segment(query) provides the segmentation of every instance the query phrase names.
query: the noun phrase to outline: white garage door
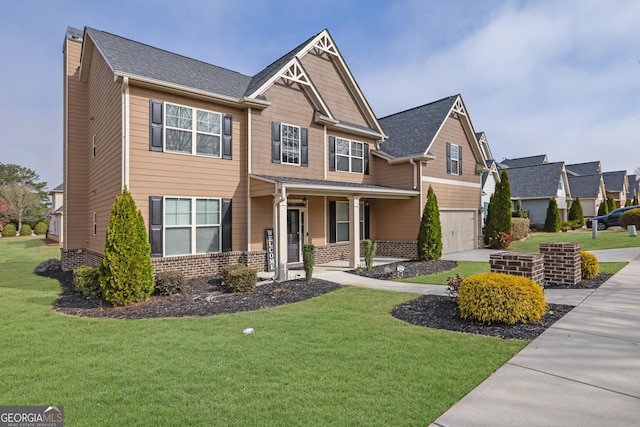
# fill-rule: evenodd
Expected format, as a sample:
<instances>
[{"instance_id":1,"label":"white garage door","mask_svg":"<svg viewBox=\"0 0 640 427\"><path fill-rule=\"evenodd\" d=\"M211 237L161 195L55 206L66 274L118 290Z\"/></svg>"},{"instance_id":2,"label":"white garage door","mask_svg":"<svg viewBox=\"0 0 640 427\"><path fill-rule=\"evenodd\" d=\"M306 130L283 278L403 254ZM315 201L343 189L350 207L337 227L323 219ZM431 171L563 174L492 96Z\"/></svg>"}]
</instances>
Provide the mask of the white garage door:
<instances>
[{"instance_id":1,"label":"white garage door","mask_svg":"<svg viewBox=\"0 0 640 427\"><path fill-rule=\"evenodd\" d=\"M476 211L441 211L440 214L443 239L443 253L449 253L462 251L476 249L477 240L476 225L477 227Z\"/></svg>"}]
</instances>

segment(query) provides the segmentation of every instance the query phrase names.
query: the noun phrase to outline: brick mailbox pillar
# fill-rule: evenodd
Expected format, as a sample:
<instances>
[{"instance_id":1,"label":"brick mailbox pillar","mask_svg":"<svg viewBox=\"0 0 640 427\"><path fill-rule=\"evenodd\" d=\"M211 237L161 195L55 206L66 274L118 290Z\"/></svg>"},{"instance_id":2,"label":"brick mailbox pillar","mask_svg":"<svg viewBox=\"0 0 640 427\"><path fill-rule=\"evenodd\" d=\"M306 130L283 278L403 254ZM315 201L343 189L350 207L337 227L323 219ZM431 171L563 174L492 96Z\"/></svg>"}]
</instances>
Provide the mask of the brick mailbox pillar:
<instances>
[{"instance_id":1,"label":"brick mailbox pillar","mask_svg":"<svg viewBox=\"0 0 640 427\"><path fill-rule=\"evenodd\" d=\"M560 284L575 285L581 281L581 259L580 252L581 246L577 243L542 243L540 246L540 252L544 259L544 279L547 284Z\"/></svg>"},{"instance_id":2,"label":"brick mailbox pillar","mask_svg":"<svg viewBox=\"0 0 640 427\"><path fill-rule=\"evenodd\" d=\"M541 286L544 286L544 260L542 254L532 253L520 253L500 252L490 254L490 264L491 272L494 272L519 276L523 276L533 280Z\"/></svg>"}]
</instances>

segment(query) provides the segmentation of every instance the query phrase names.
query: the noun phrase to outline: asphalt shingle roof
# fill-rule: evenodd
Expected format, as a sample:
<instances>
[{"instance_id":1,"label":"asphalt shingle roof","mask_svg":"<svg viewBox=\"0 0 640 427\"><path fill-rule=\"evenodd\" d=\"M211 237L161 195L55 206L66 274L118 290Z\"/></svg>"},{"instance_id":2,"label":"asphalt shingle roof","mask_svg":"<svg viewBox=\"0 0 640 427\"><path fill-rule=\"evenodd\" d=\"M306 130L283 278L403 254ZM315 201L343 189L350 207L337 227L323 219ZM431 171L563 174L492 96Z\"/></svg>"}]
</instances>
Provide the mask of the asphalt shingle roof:
<instances>
[{"instance_id":1,"label":"asphalt shingle roof","mask_svg":"<svg viewBox=\"0 0 640 427\"><path fill-rule=\"evenodd\" d=\"M583 199L594 198L598 197L600 190L600 185L601 177L599 173L595 175L573 176L569 176L568 179L572 197L578 197Z\"/></svg>"},{"instance_id":2,"label":"asphalt shingle roof","mask_svg":"<svg viewBox=\"0 0 640 427\"><path fill-rule=\"evenodd\" d=\"M566 169L577 174L581 176L586 175L593 175L600 174L600 161L594 161L592 162L588 162L576 164L566 165Z\"/></svg>"},{"instance_id":3,"label":"asphalt shingle roof","mask_svg":"<svg viewBox=\"0 0 640 427\"><path fill-rule=\"evenodd\" d=\"M549 198L557 196L559 182L562 177L563 162L556 162L529 166L505 169L508 174L511 190L511 199L523 198Z\"/></svg>"},{"instance_id":4,"label":"asphalt shingle roof","mask_svg":"<svg viewBox=\"0 0 640 427\"><path fill-rule=\"evenodd\" d=\"M547 155L545 154L539 155L519 158L511 159L503 159L500 163L509 167L510 168L533 166L545 164L547 163Z\"/></svg>"},{"instance_id":5,"label":"asphalt shingle roof","mask_svg":"<svg viewBox=\"0 0 640 427\"><path fill-rule=\"evenodd\" d=\"M64 190L64 186L62 182L61 184L60 184L51 190L51 192L62 192Z\"/></svg>"},{"instance_id":6,"label":"asphalt shingle roof","mask_svg":"<svg viewBox=\"0 0 640 427\"><path fill-rule=\"evenodd\" d=\"M455 101L459 95L455 95L430 103L378 119L382 127L389 138L382 143L380 147L381 151L395 158L424 155L435 137L442 124L447 117Z\"/></svg>"},{"instance_id":7,"label":"asphalt shingle roof","mask_svg":"<svg viewBox=\"0 0 640 427\"><path fill-rule=\"evenodd\" d=\"M281 182L286 184L299 185L312 185L328 187L344 187L357 189L382 190L388 191L393 190L399 190L404 192L409 191L402 188L371 184L367 184L348 182L321 180L317 180L300 178L276 176L258 175L257 176L273 181Z\"/></svg>"},{"instance_id":8,"label":"asphalt shingle roof","mask_svg":"<svg viewBox=\"0 0 640 427\"><path fill-rule=\"evenodd\" d=\"M601 174L604 180L606 190L611 191L620 192L624 190L624 179L627 171L615 171L611 172L606 172Z\"/></svg>"}]
</instances>

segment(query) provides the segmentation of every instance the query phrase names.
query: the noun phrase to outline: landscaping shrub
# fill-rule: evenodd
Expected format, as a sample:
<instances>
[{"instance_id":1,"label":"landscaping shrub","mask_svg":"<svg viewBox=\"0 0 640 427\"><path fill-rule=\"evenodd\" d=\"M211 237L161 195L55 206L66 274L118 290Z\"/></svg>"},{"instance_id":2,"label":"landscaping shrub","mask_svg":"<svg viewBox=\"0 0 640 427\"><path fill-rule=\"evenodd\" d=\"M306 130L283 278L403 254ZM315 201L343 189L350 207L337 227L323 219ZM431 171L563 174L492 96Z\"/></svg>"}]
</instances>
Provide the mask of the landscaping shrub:
<instances>
[{"instance_id":1,"label":"landscaping shrub","mask_svg":"<svg viewBox=\"0 0 640 427\"><path fill-rule=\"evenodd\" d=\"M526 238L529 234L530 220L527 218L517 217L519 218L511 218L512 228L512 240L515 241L521 240Z\"/></svg>"},{"instance_id":2,"label":"landscaping shrub","mask_svg":"<svg viewBox=\"0 0 640 427\"><path fill-rule=\"evenodd\" d=\"M512 218L529 218L529 212L528 210L524 210L522 204L521 199L518 199L517 204L517 209L514 211L512 211Z\"/></svg>"},{"instance_id":3,"label":"landscaping shrub","mask_svg":"<svg viewBox=\"0 0 640 427\"><path fill-rule=\"evenodd\" d=\"M17 234L17 230L15 225L11 223L6 223L8 224L5 224L2 231L2 235L5 237L15 237Z\"/></svg>"},{"instance_id":4,"label":"landscaping shrub","mask_svg":"<svg viewBox=\"0 0 640 427\"><path fill-rule=\"evenodd\" d=\"M608 196L607 199L607 206L608 212L610 212L616 209L616 204L614 199L612 196Z\"/></svg>"},{"instance_id":5,"label":"landscaping shrub","mask_svg":"<svg viewBox=\"0 0 640 427\"><path fill-rule=\"evenodd\" d=\"M37 235L43 235L47 233L48 227L45 222L38 222L35 226L33 232Z\"/></svg>"},{"instance_id":6,"label":"landscaping shrub","mask_svg":"<svg viewBox=\"0 0 640 427\"><path fill-rule=\"evenodd\" d=\"M606 200L605 200L601 202L598 209L597 216L602 216L607 215L609 211L608 209L608 205Z\"/></svg>"},{"instance_id":7,"label":"landscaping shrub","mask_svg":"<svg viewBox=\"0 0 640 427\"><path fill-rule=\"evenodd\" d=\"M151 250L144 221L130 193L125 187L123 193L117 196L112 209L107 230L104 256L98 268L103 299L112 305L123 306L133 303L146 300L153 292L154 280L150 256Z\"/></svg>"},{"instance_id":8,"label":"landscaping shrub","mask_svg":"<svg viewBox=\"0 0 640 427\"><path fill-rule=\"evenodd\" d=\"M428 190L427 198L424 209L417 238L417 243L418 259L423 260L435 260L440 259L442 252L442 234L440 216L436 197L431 185Z\"/></svg>"},{"instance_id":9,"label":"landscaping shrub","mask_svg":"<svg viewBox=\"0 0 640 427\"><path fill-rule=\"evenodd\" d=\"M224 267L222 270L224 284L234 293L246 293L251 292L255 289L257 281L257 273L255 269L251 269L242 264L235 264Z\"/></svg>"},{"instance_id":10,"label":"landscaping shrub","mask_svg":"<svg viewBox=\"0 0 640 427\"><path fill-rule=\"evenodd\" d=\"M367 271L371 271L373 264L374 259L377 251L377 243L372 242L372 241L368 239L364 241L364 249L365 267Z\"/></svg>"},{"instance_id":11,"label":"landscaping shrub","mask_svg":"<svg viewBox=\"0 0 640 427\"><path fill-rule=\"evenodd\" d=\"M577 197L572 203L568 215L568 220L575 222L578 229L585 225L584 214L583 216L583 211L579 197Z\"/></svg>"},{"instance_id":12,"label":"landscaping shrub","mask_svg":"<svg viewBox=\"0 0 640 427\"><path fill-rule=\"evenodd\" d=\"M102 295L100 286L98 269L96 267L82 266L73 271L73 282L76 289L84 295L101 298Z\"/></svg>"},{"instance_id":13,"label":"landscaping shrub","mask_svg":"<svg viewBox=\"0 0 640 427\"><path fill-rule=\"evenodd\" d=\"M179 271L158 272L155 277L154 294L157 295L167 296L180 293L184 287L185 278L183 273Z\"/></svg>"},{"instance_id":14,"label":"landscaping shrub","mask_svg":"<svg viewBox=\"0 0 640 427\"><path fill-rule=\"evenodd\" d=\"M530 225L530 230L533 232L540 232L544 231L544 224L534 223Z\"/></svg>"},{"instance_id":15,"label":"landscaping shrub","mask_svg":"<svg viewBox=\"0 0 640 427\"><path fill-rule=\"evenodd\" d=\"M626 228L630 225L635 225L636 229L640 229L640 209L632 209L623 213L620 217L619 222L620 226Z\"/></svg>"},{"instance_id":16,"label":"landscaping shrub","mask_svg":"<svg viewBox=\"0 0 640 427\"><path fill-rule=\"evenodd\" d=\"M581 262L581 270L583 279L587 279L595 277L599 274L599 264L596 256L588 252L580 250Z\"/></svg>"},{"instance_id":17,"label":"landscaping shrub","mask_svg":"<svg viewBox=\"0 0 640 427\"><path fill-rule=\"evenodd\" d=\"M485 243L489 248L496 249L506 249L510 243L511 239L511 196L510 185L507 171L503 170L500 177L500 181L496 185L495 193L491 197L487 212L485 235Z\"/></svg>"},{"instance_id":18,"label":"landscaping shrub","mask_svg":"<svg viewBox=\"0 0 640 427\"><path fill-rule=\"evenodd\" d=\"M312 244L304 244L302 248L303 258L303 264L305 272L305 278L307 282L311 282L312 280L313 271L315 263L315 246Z\"/></svg>"},{"instance_id":19,"label":"landscaping shrub","mask_svg":"<svg viewBox=\"0 0 640 427\"><path fill-rule=\"evenodd\" d=\"M461 283L464 279L458 274L455 276L450 276L446 279L445 284L447 287L445 292L452 299L457 302L459 297L459 292Z\"/></svg>"},{"instance_id":20,"label":"landscaping shrub","mask_svg":"<svg viewBox=\"0 0 640 427\"><path fill-rule=\"evenodd\" d=\"M557 204L555 198L551 198L548 205L544 227L544 231L549 232L558 232L561 226L561 222Z\"/></svg>"},{"instance_id":21,"label":"landscaping shrub","mask_svg":"<svg viewBox=\"0 0 640 427\"><path fill-rule=\"evenodd\" d=\"M20 236L31 236L32 233L32 229L29 224L25 223L21 225L20 232Z\"/></svg>"},{"instance_id":22,"label":"landscaping shrub","mask_svg":"<svg viewBox=\"0 0 640 427\"><path fill-rule=\"evenodd\" d=\"M541 320L546 311L546 303L542 287L529 278L498 273L485 273L470 276L464 279L460 286L458 302L461 314L464 319L472 319L487 323L498 322L509 324L535 322Z\"/></svg>"}]
</instances>

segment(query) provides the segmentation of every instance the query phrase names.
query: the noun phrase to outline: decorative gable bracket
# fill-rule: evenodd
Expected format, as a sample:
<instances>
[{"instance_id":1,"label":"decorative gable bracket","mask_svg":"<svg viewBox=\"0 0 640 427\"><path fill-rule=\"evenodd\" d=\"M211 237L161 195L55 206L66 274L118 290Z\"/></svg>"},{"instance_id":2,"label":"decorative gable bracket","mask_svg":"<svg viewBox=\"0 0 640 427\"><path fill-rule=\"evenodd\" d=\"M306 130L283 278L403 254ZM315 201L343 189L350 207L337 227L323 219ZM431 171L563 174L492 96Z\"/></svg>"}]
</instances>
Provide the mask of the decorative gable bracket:
<instances>
[{"instance_id":1,"label":"decorative gable bracket","mask_svg":"<svg viewBox=\"0 0 640 427\"><path fill-rule=\"evenodd\" d=\"M455 102L452 108L452 111L460 115L467 116L466 111L464 107L464 105L460 97L458 97L458 98Z\"/></svg>"},{"instance_id":2,"label":"decorative gable bracket","mask_svg":"<svg viewBox=\"0 0 640 427\"><path fill-rule=\"evenodd\" d=\"M338 52L330 37L326 34L322 34L320 38L317 41L314 47L326 52L334 56L338 56Z\"/></svg>"},{"instance_id":3,"label":"decorative gable bracket","mask_svg":"<svg viewBox=\"0 0 640 427\"><path fill-rule=\"evenodd\" d=\"M299 63L294 61L289 66L289 67L283 70L280 77L303 85L312 86L304 70L300 67Z\"/></svg>"}]
</instances>

